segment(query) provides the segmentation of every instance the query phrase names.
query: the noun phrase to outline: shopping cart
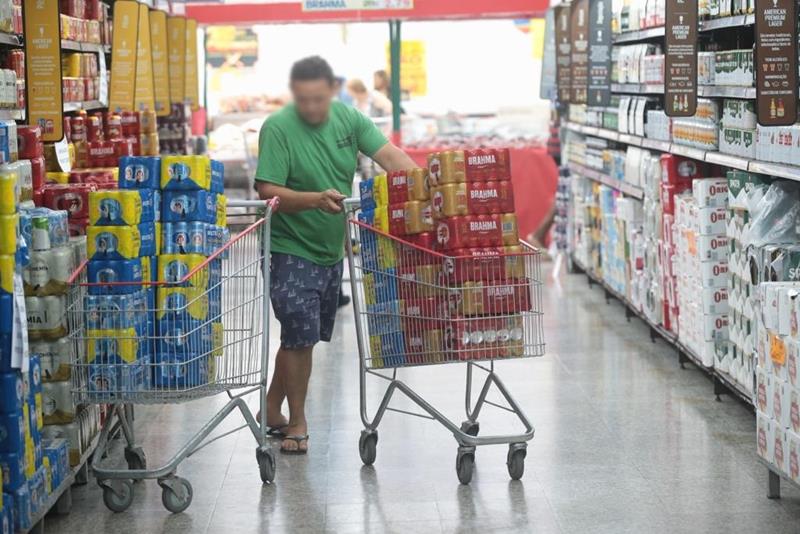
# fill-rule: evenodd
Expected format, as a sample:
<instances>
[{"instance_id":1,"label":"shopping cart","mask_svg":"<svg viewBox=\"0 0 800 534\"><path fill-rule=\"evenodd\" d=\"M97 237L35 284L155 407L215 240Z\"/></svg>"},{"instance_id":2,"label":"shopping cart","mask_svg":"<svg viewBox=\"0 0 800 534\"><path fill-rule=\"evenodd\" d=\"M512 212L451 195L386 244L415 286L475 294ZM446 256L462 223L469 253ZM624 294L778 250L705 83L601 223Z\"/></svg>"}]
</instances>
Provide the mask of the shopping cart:
<instances>
[{"instance_id":1,"label":"shopping cart","mask_svg":"<svg viewBox=\"0 0 800 534\"><path fill-rule=\"evenodd\" d=\"M533 438L534 428L495 371L495 361L544 355L541 295L540 253L525 242L510 247L487 249L476 255L448 256L378 231L361 216L357 198L346 201L349 236L360 238L361 253L355 254L350 239L346 240L353 297L359 353L361 418L365 427L360 436L359 449L363 464L370 465L376 460L377 428L387 410L435 420L451 431L458 443L456 470L460 483L467 484L472 480L476 446L508 443L507 466L510 477L516 481L523 476L527 442ZM435 408L397 376L400 368L466 362L466 420L459 426ZM525 429L521 434L479 436L479 416L485 403L506 410L517 416ZM377 377L388 383L374 418L368 416L366 388L368 377ZM392 396L399 391L418 406L425 414L389 407ZM473 405L473 372L483 370L487 375ZM487 400L492 384L499 390L507 405Z\"/></svg>"},{"instance_id":2,"label":"shopping cart","mask_svg":"<svg viewBox=\"0 0 800 534\"><path fill-rule=\"evenodd\" d=\"M179 464L211 442L248 427L257 441L256 458L263 483L271 483L275 475L275 457L267 445L265 396L268 370L270 221L278 199L267 202L228 200L228 208L238 208L239 225L230 224L232 238L207 258L200 256L159 257L156 267L168 282L139 283L87 283L89 265L86 261L70 278L67 308L73 352L73 400L79 404L107 404L110 408L90 465L102 489L105 506L118 513L127 509L133 501L133 481L155 478L162 489L162 504L171 512L180 513L190 505L193 493L190 481L175 475ZM230 399L163 467L148 469L145 452L136 445L132 421L133 405L181 403L225 392ZM102 465L109 443L109 434L116 419L127 443L124 454L128 469L117 469ZM237 408L246 424L211 438L210 434ZM256 421L243 397L258 390L260 402L260 421ZM242 224L243 212L251 213L250 223Z\"/></svg>"}]
</instances>

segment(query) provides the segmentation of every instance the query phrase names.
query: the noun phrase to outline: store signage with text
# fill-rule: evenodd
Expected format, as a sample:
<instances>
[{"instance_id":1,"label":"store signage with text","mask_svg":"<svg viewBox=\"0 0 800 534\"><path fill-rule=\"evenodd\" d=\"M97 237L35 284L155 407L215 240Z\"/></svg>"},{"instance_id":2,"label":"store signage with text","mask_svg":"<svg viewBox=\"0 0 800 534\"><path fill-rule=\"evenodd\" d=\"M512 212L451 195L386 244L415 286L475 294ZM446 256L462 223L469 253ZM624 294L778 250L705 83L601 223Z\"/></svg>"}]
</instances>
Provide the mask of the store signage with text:
<instances>
[{"instance_id":1,"label":"store signage with text","mask_svg":"<svg viewBox=\"0 0 800 534\"><path fill-rule=\"evenodd\" d=\"M588 22L588 0L576 0L572 2L570 26L571 42L571 103L586 103L587 99L588 77L588 33L589 29Z\"/></svg>"},{"instance_id":2,"label":"store signage with text","mask_svg":"<svg viewBox=\"0 0 800 534\"><path fill-rule=\"evenodd\" d=\"M698 0L668 0L666 4L666 32L664 106L666 115L672 117L694 116L697 106L697 61L698 19Z\"/></svg>"},{"instance_id":3,"label":"store signage with text","mask_svg":"<svg viewBox=\"0 0 800 534\"><path fill-rule=\"evenodd\" d=\"M546 14L545 18L544 41L544 48L542 60L542 65L540 85L540 98L547 100L551 100L557 98L555 86L556 80L556 44L554 34L555 14L553 9L549 9Z\"/></svg>"},{"instance_id":4,"label":"store signage with text","mask_svg":"<svg viewBox=\"0 0 800 534\"><path fill-rule=\"evenodd\" d=\"M63 106L59 0L24 0L24 29L26 79L27 123L41 126L43 140L48 141L59 141L63 136Z\"/></svg>"},{"instance_id":5,"label":"store signage with text","mask_svg":"<svg viewBox=\"0 0 800 534\"><path fill-rule=\"evenodd\" d=\"M115 112L126 110L131 111L135 109L134 104L135 100L137 65L137 51L140 9L138 2L127 0L117 0L114 5L114 30L113 35L109 105L109 109Z\"/></svg>"},{"instance_id":6,"label":"store signage with text","mask_svg":"<svg viewBox=\"0 0 800 534\"><path fill-rule=\"evenodd\" d=\"M186 18L177 16L169 16L167 22L169 36L168 45L170 92L170 102L173 104L183 104L185 101L185 92L184 92L186 69L185 70L186 48Z\"/></svg>"},{"instance_id":7,"label":"store signage with text","mask_svg":"<svg viewBox=\"0 0 800 534\"><path fill-rule=\"evenodd\" d=\"M169 72L168 59L167 28L167 14L163 11L155 10L150 13L150 28L151 46L152 66L154 89L154 108L158 116L165 116L170 114Z\"/></svg>"},{"instance_id":8,"label":"store signage with text","mask_svg":"<svg viewBox=\"0 0 800 534\"><path fill-rule=\"evenodd\" d=\"M589 38L589 72L588 105L607 106L610 100L611 46L611 23L612 17L611 0L590 0Z\"/></svg>"},{"instance_id":9,"label":"store signage with text","mask_svg":"<svg viewBox=\"0 0 800 534\"><path fill-rule=\"evenodd\" d=\"M414 0L302 0L303 11L325 11L348 10L373 10L396 9L413 9L414 5Z\"/></svg>"},{"instance_id":10,"label":"store signage with text","mask_svg":"<svg viewBox=\"0 0 800 534\"><path fill-rule=\"evenodd\" d=\"M755 7L755 47L757 119L759 124L767 126L793 125L797 121L798 75L798 51L797 8L795 0L757 0Z\"/></svg>"},{"instance_id":11,"label":"store signage with text","mask_svg":"<svg viewBox=\"0 0 800 534\"><path fill-rule=\"evenodd\" d=\"M418 96L425 96L427 92L426 50L424 41L404 41L401 41L401 64L400 68L401 78L400 83L402 92L407 94L413 97ZM391 73L390 46L387 42L386 49L387 72Z\"/></svg>"},{"instance_id":12,"label":"store signage with text","mask_svg":"<svg viewBox=\"0 0 800 534\"><path fill-rule=\"evenodd\" d=\"M198 69L197 60L198 62L197 44L197 24L196 20L190 19L186 19L185 64L185 95L184 99L191 107L193 111L198 109L199 105Z\"/></svg>"},{"instance_id":13,"label":"store signage with text","mask_svg":"<svg viewBox=\"0 0 800 534\"><path fill-rule=\"evenodd\" d=\"M571 58L570 11L569 5L560 5L554 8L555 12L556 67L556 81L558 92L558 98L560 102L565 103L570 102L571 85L571 69L570 64Z\"/></svg>"},{"instance_id":14,"label":"store signage with text","mask_svg":"<svg viewBox=\"0 0 800 534\"><path fill-rule=\"evenodd\" d=\"M142 111L146 110L155 111L155 99L153 69L150 28L150 9L145 5L140 3L139 10L139 18L137 54L136 80L135 97L135 108Z\"/></svg>"}]
</instances>

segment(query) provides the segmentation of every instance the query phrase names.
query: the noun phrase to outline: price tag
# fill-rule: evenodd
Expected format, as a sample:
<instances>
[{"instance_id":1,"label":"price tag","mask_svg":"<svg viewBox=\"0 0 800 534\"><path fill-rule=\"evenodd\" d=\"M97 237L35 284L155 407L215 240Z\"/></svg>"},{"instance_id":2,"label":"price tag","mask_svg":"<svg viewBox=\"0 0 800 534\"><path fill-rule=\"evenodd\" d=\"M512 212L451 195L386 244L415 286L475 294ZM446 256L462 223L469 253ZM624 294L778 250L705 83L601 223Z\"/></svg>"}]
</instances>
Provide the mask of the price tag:
<instances>
[{"instance_id":1,"label":"price tag","mask_svg":"<svg viewBox=\"0 0 800 534\"><path fill-rule=\"evenodd\" d=\"M14 273L14 281L13 331L12 342L12 347L11 368L18 368L23 372L27 372L29 364L28 329L27 328L27 316L22 278L19 273Z\"/></svg>"},{"instance_id":2,"label":"price tag","mask_svg":"<svg viewBox=\"0 0 800 534\"><path fill-rule=\"evenodd\" d=\"M773 334L770 334L770 357L774 363L780 365L784 365L786 360L786 349L785 344L781 338Z\"/></svg>"},{"instance_id":3,"label":"price tag","mask_svg":"<svg viewBox=\"0 0 800 534\"><path fill-rule=\"evenodd\" d=\"M71 172L71 161L70 161L68 144L65 136L64 138L54 144L55 152L58 163L60 168L62 172Z\"/></svg>"}]
</instances>

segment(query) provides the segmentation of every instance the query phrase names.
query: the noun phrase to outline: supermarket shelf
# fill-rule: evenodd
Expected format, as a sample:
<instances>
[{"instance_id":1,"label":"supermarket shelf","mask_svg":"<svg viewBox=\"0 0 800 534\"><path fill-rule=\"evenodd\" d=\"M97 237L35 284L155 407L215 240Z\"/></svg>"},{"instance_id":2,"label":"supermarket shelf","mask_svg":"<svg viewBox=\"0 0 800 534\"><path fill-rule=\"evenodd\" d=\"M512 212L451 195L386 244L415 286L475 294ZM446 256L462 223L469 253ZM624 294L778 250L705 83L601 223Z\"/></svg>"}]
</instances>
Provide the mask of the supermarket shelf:
<instances>
[{"instance_id":1,"label":"supermarket shelf","mask_svg":"<svg viewBox=\"0 0 800 534\"><path fill-rule=\"evenodd\" d=\"M62 39L61 44L61 49L65 50L81 52L100 52L109 53L111 48L110 45L105 45L93 43L80 42Z\"/></svg>"},{"instance_id":2,"label":"supermarket shelf","mask_svg":"<svg viewBox=\"0 0 800 534\"><path fill-rule=\"evenodd\" d=\"M651 339L655 339L654 335L657 334L678 351L679 357L679 362L690 361L714 381L714 393L718 395L723 392L729 393L749 406L753 406L752 398L742 387L726 374L714 368L704 365L699 357L691 350L678 340L675 334L667 330L662 326L654 323L640 310L633 306L627 298L610 287L598 276L584 266L573 256L572 261L591 281L603 287L607 294L613 296L626 307L626 317L637 316L651 329ZM717 389L718 383L725 389Z\"/></svg>"},{"instance_id":3,"label":"supermarket shelf","mask_svg":"<svg viewBox=\"0 0 800 534\"><path fill-rule=\"evenodd\" d=\"M70 489L74 482L75 478L74 473L69 473L62 482L60 486L55 489L48 497L44 504L33 517L31 522L32 528L28 530L21 530L20 533L35 532L44 532L44 528L38 529L39 525L44 519L47 514L51 511L58 501L67 491L71 491Z\"/></svg>"},{"instance_id":4,"label":"supermarket shelf","mask_svg":"<svg viewBox=\"0 0 800 534\"><path fill-rule=\"evenodd\" d=\"M611 84L611 91L615 93L646 94L664 94L664 84Z\"/></svg>"},{"instance_id":5,"label":"supermarket shelf","mask_svg":"<svg viewBox=\"0 0 800 534\"><path fill-rule=\"evenodd\" d=\"M729 28L736 28L750 26L754 25L754 14L749 14L747 15L739 15L719 18L700 21L699 26L699 31L703 32Z\"/></svg>"},{"instance_id":6,"label":"supermarket shelf","mask_svg":"<svg viewBox=\"0 0 800 534\"><path fill-rule=\"evenodd\" d=\"M568 166L572 172L597 182L601 183L619 191L629 196L639 199L644 199L644 190L638 187L613 178L597 170L592 169L576 163L569 163Z\"/></svg>"},{"instance_id":7,"label":"supermarket shelf","mask_svg":"<svg viewBox=\"0 0 800 534\"><path fill-rule=\"evenodd\" d=\"M800 485L786 476L786 474L780 472L771 464L759 456L757 458L760 463L767 468L769 474L768 485L768 498L772 499L780 497L780 486L781 482L785 482L797 489L800 489ZM773 482L775 486L773 489Z\"/></svg>"},{"instance_id":8,"label":"supermarket shelf","mask_svg":"<svg viewBox=\"0 0 800 534\"><path fill-rule=\"evenodd\" d=\"M673 143L671 146L671 153L694 159L701 161L705 161L705 156L706 152L704 150L679 144Z\"/></svg>"},{"instance_id":9,"label":"supermarket shelf","mask_svg":"<svg viewBox=\"0 0 800 534\"><path fill-rule=\"evenodd\" d=\"M747 99L756 99L756 91L755 87L734 86L723 86L709 85L711 86L700 85L698 88L698 96L707 98L716 97L728 98Z\"/></svg>"},{"instance_id":10,"label":"supermarket shelf","mask_svg":"<svg viewBox=\"0 0 800 534\"><path fill-rule=\"evenodd\" d=\"M23 45L21 39L18 35L4 32L0 32L0 45L3 45L15 47L22 47Z\"/></svg>"},{"instance_id":11,"label":"supermarket shelf","mask_svg":"<svg viewBox=\"0 0 800 534\"><path fill-rule=\"evenodd\" d=\"M660 26L658 27L648 28L646 29L622 32L614 37L614 44L628 43L663 37L665 36L665 26Z\"/></svg>"},{"instance_id":12,"label":"supermarket shelf","mask_svg":"<svg viewBox=\"0 0 800 534\"><path fill-rule=\"evenodd\" d=\"M642 137L640 147L656 150L663 152L669 152L671 148L671 143L667 141L660 140L647 138L643 138Z\"/></svg>"},{"instance_id":13,"label":"supermarket shelf","mask_svg":"<svg viewBox=\"0 0 800 534\"><path fill-rule=\"evenodd\" d=\"M749 167L750 161L746 159L731 155L717 152L705 152L705 161L709 163L716 164L740 170L748 171Z\"/></svg>"},{"instance_id":14,"label":"supermarket shelf","mask_svg":"<svg viewBox=\"0 0 800 534\"><path fill-rule=\"evenodd\" d=\"M81 110L91 111L94 110L103 109L107 107L106 105L99 101L88 101L84 102L68 102L64 103L64 112L73 112Z\"/></svg>"},{"instance_id":15,"label":"supermarket shelf","mask_svg":"<svg viewBox=\"0 0 800 534\"><path fill-rule=\"evenodd\" d=\"M759 173L786 178L797 181L800 181L800 167L776 163L756 161L751 161L748 170L755 173Z\"/></svg>"}]
</instances>

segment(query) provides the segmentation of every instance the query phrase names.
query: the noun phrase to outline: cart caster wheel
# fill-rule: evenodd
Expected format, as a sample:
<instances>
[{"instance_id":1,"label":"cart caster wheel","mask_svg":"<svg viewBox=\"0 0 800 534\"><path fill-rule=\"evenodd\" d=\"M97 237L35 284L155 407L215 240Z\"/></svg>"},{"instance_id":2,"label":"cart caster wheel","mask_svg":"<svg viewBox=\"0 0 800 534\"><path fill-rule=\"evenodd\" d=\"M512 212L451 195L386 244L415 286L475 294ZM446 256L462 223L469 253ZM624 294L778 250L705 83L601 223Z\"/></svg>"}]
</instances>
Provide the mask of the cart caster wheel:
<instances>
[{"instance_id":1,"label":"cart caster wheel","mask_svg":"<svg viewBox=\"0 0 800 534\"><path fill-rule=\"evenodd\" d=\"M461 425L461 431L471 436L478 436L480 427L478 422L463 421Z\"/></svg>"},{"instance_id":2,"label":"cart caster wheel","mask_svg":"<svg viewBox=\"0 0 800 534\"><path fill-rule=\"evenodd\" d=\"M520 480L524 473L525 464L524 463L526 455L526 449L522 448L513 448L513 446L509 450L507 458L507 464L509 476L513 480Z\"/></svg>"},{"instance_id":3,"label":"cart caster wheel","mask_svg":"<svg viewBox=\"0 0 800 534\"><path fill-rule=\"evenodd\" d=\"M187 509L192 502L193 490L189 481L180 477L170 477L159 482L162 488L162 503L167 510L173 513L180 513Z\"/></svg>"},{"instance_id":4,"label":"cart caster wheel","mask_svg":"<svg viewBox=\"0 0 800 534\"><path fill-rule=\"evenodd\" d=\"M125 447L124 454L129 470L147 470L147 463L146 456L143 449L140 447Z\"/></svg>"},{"instance_id":5,"label":"cart caster wheel","mask_svg":"<svg viewBox=\"0 0 800 534\"><path fill-rule=\"evenodd\" d=\"M461 484L468 485L472 479L474 468L474 452L470 452L466 453L458 453L456 464L457 475Z\"/></svg>"},{"instance_id":6,"label":"cart caster wheel","mask_svg":"<svg viewBox=\"0 0 800 534\"><path fill-rule=\"evenodd\" d=\"M376 459L377 452L376 448L377 446L378 436L377 432L363 430L360 436L359 443L359 451L362 462L367 466L373 465Z\"/></svg>"},{"instance_id":7,"label":"cart caster wheel","mask_svg":"<svg viewBox=\"0 0 800 534\"><path fill-rule=\"evenodd\" d=\"M276 472L276 460L273 451L267 447L260 447L256 449L256 456L259 467L260 475L262 482L266 484L272 483L274 480Z\"/></svg>"},{"instance_id":8,"label":"cart caster wheel","mask_svg":"<svg viewBox=\"0 0 800 534\"><path fill-rule=\"evenodd\" d=\"M129 508L132 503L134 495L133 486L131 480L109 480L101 483L103 490L103 501L108 509L116 513L123 512Z\"/></svg>"}]
</instances>

